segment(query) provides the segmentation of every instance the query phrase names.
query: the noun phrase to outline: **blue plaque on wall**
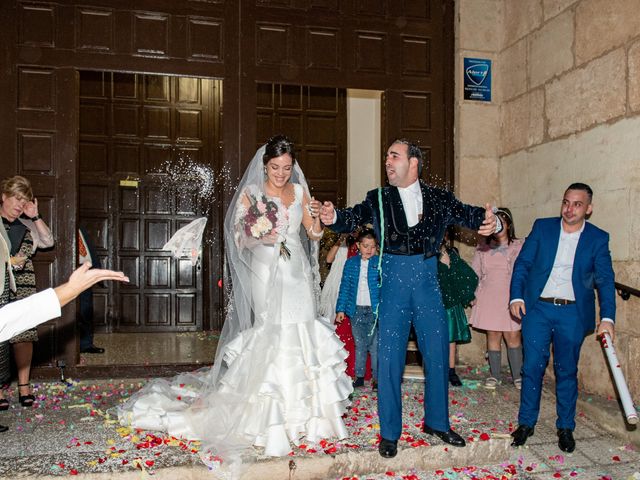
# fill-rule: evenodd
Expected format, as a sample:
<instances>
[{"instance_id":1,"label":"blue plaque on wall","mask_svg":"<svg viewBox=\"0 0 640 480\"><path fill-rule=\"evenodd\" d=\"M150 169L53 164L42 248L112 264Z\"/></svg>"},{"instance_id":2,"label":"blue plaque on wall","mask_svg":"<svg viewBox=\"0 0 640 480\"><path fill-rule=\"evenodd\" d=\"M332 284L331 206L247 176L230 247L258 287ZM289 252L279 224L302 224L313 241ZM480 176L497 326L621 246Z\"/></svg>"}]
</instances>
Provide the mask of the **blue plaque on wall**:
<instances>
[{"instance_id":1,"label":"blue plaque on wall","mask_svg":"<svg viewBox=\"0 0 640 480\"><path fill-rule=\"evenodd\" d=\"M464 58L464 99L489 102L491 101L491 60L486 59Z\"/></svg>"}]
</instances>

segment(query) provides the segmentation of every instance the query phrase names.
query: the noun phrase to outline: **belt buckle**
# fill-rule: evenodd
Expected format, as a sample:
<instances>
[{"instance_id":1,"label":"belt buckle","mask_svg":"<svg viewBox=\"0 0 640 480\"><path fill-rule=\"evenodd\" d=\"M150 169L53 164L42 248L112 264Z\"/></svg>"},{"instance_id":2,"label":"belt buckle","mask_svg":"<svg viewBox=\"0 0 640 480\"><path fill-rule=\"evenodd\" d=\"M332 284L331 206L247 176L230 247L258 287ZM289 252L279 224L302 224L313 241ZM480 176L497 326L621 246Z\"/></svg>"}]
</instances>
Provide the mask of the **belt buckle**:
<instances>
[{"instance_id":1,"label":"belt buckle","mask_svg":"<svg viewBox=\"0 0 640 480\"><path fill-rule=\"evenodd\" d=\"M563 300L555 297L553 299L553 305L556 306L560 306L565 305L560 301Z\"/></svg>"}]
</instances>

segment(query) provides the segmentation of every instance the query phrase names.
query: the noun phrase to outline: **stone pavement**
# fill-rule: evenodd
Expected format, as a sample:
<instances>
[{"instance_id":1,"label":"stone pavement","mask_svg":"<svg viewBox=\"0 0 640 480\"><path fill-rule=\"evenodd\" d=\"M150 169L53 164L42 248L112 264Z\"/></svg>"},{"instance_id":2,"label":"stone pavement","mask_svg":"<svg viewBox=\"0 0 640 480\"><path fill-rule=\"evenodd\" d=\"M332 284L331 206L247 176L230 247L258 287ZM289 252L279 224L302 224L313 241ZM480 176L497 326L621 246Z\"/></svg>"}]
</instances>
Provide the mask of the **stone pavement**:
<instances>
[{"instance_id":1,"label":"stone pavement","mask_svg":"<svg viewBox=\"0 0 640 480\"><path fill-rule=\"evenodd\" d=\"M503 384L493 391L483 389L481 381L486 374L485 369L467 369L462 371L463 387L450 390L450 412L452 425L468 442L467 448L453 448L421 432L422 412L422 383L406 381L404 387L404 425L398 457L388 460L377 455L379 425L375 406L376 394L368 385L357 392L346 420L351 437L341 442L324 441L317 445L296 446L289 457L275 459L261 458L242 477L249 479L411 479L583 479L640 480L640 435L637 430L626 431L616 400L581 396L575 434L577 445L575 453L565 454L558 449L555 431L555 408L552 385L545 386L540 420L535 433L523 448L511 449L509 433L515 427L519 393L511 384ZM142 382L120 379L109 381L76 381L36 384L37 406L32 409L22 408L16 401L15 387L6 392L12 403L9 412L0 412L0 423L10 426L10 431L1 434L0 478L57 478L64 476L91 479L138 479L152 476L158 479L205 479L214 477L201 462L198 455L199 444L169 437L160 433L121 428L109 415L108 410L138 389Z\"/></svg>"}]
</instances>

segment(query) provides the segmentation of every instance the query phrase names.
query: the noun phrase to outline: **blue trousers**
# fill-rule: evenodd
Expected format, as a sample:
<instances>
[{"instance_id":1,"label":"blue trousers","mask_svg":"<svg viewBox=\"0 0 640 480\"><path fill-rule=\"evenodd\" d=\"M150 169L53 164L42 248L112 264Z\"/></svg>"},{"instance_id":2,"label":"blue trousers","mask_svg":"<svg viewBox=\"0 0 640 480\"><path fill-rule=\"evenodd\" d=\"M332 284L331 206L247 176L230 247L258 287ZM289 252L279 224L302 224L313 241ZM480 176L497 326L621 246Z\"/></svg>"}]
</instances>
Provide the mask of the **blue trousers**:
<instances>
[{"instance_id":1,"label":"blue trousers","mask_svg":"<svg viewBox=\"0 0 640 480\"><path fill-rule=\"evenodd\" d=\"M364 377L366 367L367 353L371 354L371 367L373 379L377 379L377 355L378 329L375 324L374 313L371 306L356 306L356 313L351 319L352 332L355 344L355 371L356 377Z\"/></svg>"},{"instance_id":2,"label":"blue trousers","mask_svg":"<svg viewBox=\"0 0 640 480\"><path fill-rule=\"evenodd\" d=\"M423 356L425 377L424 408L424 420L426 425L438 431L448 431L450 427L448 412L448 368L449 338L448 327L437 278L437 257L425 259L422 255L406 256L383 254L381 298L379 308L378 379L378 407L380 420L381 436L388 440L398 440L402 430L402 407L401 384L406 361L406 350L411 323L414 325L419 348Z\"/></svg>"},{"instance_id":3,"label":"blue trousers","mask_svg":"<svg viewBox=\"0 0 640 480\"><path fill-rule=\"evenodd\" d=\"M554 359L554 372L556 379L556 410L557 414L556 427L573 430L575 426L575 416L578 393L577 374L580 352L584 337L584 327L578 315L576 304L558 306L548 303L538 301L527 310L522 322L522 330L524 361L522 375L522 387L518 420L521 425L534 426L538 420L543 379L550 356L550 345L553 345Z\"/></svg>"}]
</instances>

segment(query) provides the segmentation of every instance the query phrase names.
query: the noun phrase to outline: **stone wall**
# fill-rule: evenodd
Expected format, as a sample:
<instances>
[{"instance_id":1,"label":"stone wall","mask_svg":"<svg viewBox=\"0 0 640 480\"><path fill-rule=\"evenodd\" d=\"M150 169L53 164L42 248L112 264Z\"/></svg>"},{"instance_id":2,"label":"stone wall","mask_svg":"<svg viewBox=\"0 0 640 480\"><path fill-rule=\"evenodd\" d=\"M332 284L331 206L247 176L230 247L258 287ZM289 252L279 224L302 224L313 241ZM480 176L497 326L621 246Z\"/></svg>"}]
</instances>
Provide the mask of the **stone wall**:
<instances>
[{"instance_id":1,"label":"stone wall","mask_svg":"<svg viewBox=\"0 0 640 480\"><path fill-rule=\"evenodd\" d=\"M458 0L456 4L456 58L455 79L456 83L454 141L455 159L454 163L455 189L457 195L465 202L474 204L499 203L500 197L499 168L500 141L500 107L502 91L505 87L501 80L502 76L495 73L496 64L503 40L504 0ZM494 70L492 102L463 101L463 61L464 57L491 59ZM482 364L485 347L485 335L475 333L471 344L464 345L458 349L459 361L463 363ZM463 257L470 261L473 254L475 239L466 234L459 246Z\"/></svg>"},{"instance_id":2,"label":"stone wall","mask_svg":"<svg viewBox=\"0 0 640 480\"><path fill-rule=\"evenodd\" d=\"M618 282L640 288L640 217L633 213L640 201L640 1L631 0L459 0L458 5L458 58L477 55L494 59L494 101L486 106L462 100L461 64L458 69L456 137L457 193L465 200L477 202L495 201L512 209L519 237L527 235L535 218L558 215L564 188L574 181L584 181L594 188L594 212L590 221L611 233L610 245ZM618 298L617 350L635 402L640 404L640 371L635 367L640 360L640 299L632 297L627 303ZM580 367L580 382L585 391L606 395L615 394L601 350L593 335L585 340ZM485 336L477 334L473 346L461 349L461 358L472 363L481 363ZM480 134L476 129L479 123L487 141L476 150L472 142ZM489 125L497 127L494 134L488 134ZM482 36L477 31L492 31ZM478 187L478 177L484 182Z\"/></svg>"}]
</instances>

